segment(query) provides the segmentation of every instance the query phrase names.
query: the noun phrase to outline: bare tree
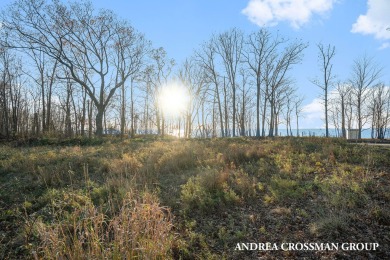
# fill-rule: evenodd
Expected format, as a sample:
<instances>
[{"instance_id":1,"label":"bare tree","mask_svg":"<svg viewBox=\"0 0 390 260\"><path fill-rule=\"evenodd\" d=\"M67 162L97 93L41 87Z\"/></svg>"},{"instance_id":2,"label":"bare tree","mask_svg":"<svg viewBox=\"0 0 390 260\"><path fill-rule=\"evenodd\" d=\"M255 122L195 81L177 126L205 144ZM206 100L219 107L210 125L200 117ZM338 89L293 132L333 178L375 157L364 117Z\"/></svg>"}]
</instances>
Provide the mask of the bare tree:
<instances>
[{"instance_id":1,"label":"bare tree","mask_svg":"<svg viewBox=\"0 0 390 260\"><path fill-rule=\"evenodd\" d=\"M369 108L371 112L371 124L372 138L384 139L386 134L388 125L390 122L390 89L383 84L377 84L371 92L371 100Z\"/></svg>"},{"instance_id":2,"label":"bare tree","mask_svg":"<svg viewBox=\"0 0 390 260\"><path fill-rule=\"evenodd\" d=\"M64 110L65 114L65 122L64 120L65 129L64 134L65 132L65 137L71 137L73 134L72 128L71 109L71 100L73 95L73 91L74 87L72 82L70 79L70 77L68 77L65 83L66 91L66 95L64 99L61 103L62 109Z\"/></svg>"},{"instance_id":3,"label":"bare tree","mask_svg":"<svg viewBox=\"0 0 390 260\"><path fill-rule=\"evenodd\" d=\"M43 0L19 0L1 15L11 40L4 44L12 47L29 51L33 49L41 51L69 70L71 80L83 87L97 109L96 120L96 135L103 135L103 116L107 106L117 89L121 87L134 72L129 60L127 68L122 66L118 70L113 54L118 53L121 38L140 38L139 34L125 21L119 20L111 11L101 10L96 14L90 2L72 3L67 5L57 1L47 2ZM85 64L89 72L85 74ZM127 47L122 51L128 51Z\"/></svg>"},{"instance_id":4,"label":"bare tree","mask_svg":"<svg viewBox=\"0 0 390 260\"><path fill-rule=\"evenodd\" d=\"M206 77L205 72L198 62L193 58L186 60L183 64L179 70L179 79L183 84L187 91L189 95L189 99L185 113L185 127L184 136L189 139L192 135L193 125L194 120L198 116L200 107L205 105L204 99L202 99L208 89L206 87ZM204 132L205 125L204 116L202 111L203 120L201 124Z\"/></svg>"},{"instance_id":5,"label":"bare tree","mask_svg":"<svg viewBox=\"0 0 390 260\"><path fill-rule=\"evenodd\" d=\"M277 136L279 135L279 126L282 122L281 123L281 118L280 116L284 110L285 109L287 108L288 101L288 97L293 96L294 96L295 92L295 88L291 87L290 82L287 81L285 85L277 89L277 92L275 96L274 115L274 135Z\"/></svg>"},{"instance_id":6,"label":"bare tree","mask_svg":"<svg viewBox=\"0 0 390 260\"><path fill-rule=\"evenodd\" d=\"M144 65L145 57L149 53L150 42L146 41L143 35L136 33L134 28L129 27L120 28L120 32L112 37L116 37L115 52L114 65L119 73L116 74L115 84L126 81L125 78L130 77L129 84L121 84L121 107L120 120L121 134L123 138L125 133L126 117L126 86L130 86L131 120L131 136L134 137L134 102L133 95L134 79L139 77Z\"/></svg>"},{"instance_id":7,"label":"bare tree","mask_svg":"<svg viewBox=\"0 0 390 260\"><path fill-rule=\"evenodd\" d=\"M9 48L1 48L0 51L0 117L0 135L7 137L5 138L15 137L19 131L19 125L22 103L22 67L22 62Z\"/></svg>"},{"instance_id":8,"label":"bare tree","mask_svg":"<svg viewBox=\"0 0 390 260\"><path fill-rule=\"evenodd\" d=\"M304 99L303 97L297 97L294 103L295 111L296 121L296 125L297 137L299 137L299 116L301 113L303 109L302 107L302 103Z\"/></svg>"},{"instance_id":9,"label":"bare tree","mask_svg":"<svg viewBox=\"0 0 390 260\"><path fill-rule=\"evenodd\" d=\"M151 56L153 65L149 67L151 73L149 82L152 87L152 95L155 108L156 122L158 133L164 136L165 132L165 120L164 115L159 103L159 96L161 89L161 87L167 83L173 67L175 65L175 61L172 59L168 59L166 51L161 47L151 51Z\"/></svg>"},{"instance_id":10,"label":"bare tree","mask_svg":"<svg viewBox=\"0 0 390 260\"><path fill-rule=\"evenodd\" d=\"M236 99L237 81L237 77L238 67L240 63L244 43L243 34L240 30L234 28L217 36L217 41L215 41L216 50L222 58L224 67L228 78L232 93L232 132L233 138L236 134ZM225 95L226 98L226 92Z\"/></svg>"},{"instance_id":11,"label":"bare tree","mask_svg":"<svg viewBox=\"0 0 390 260\"><path fill-rule=\"evenodd\" d=\"M352 87L350 84L350 89L346 96L345 97L345 116L347 127L347 129L352 129L353 127L353 121L357 121L356 120L355 112L353 104L353 98Z\"/></svg>"},{"instance_id":12,"label":"bare tree","mask_svg":"<svg viewBox=\"0 0 390 260\"><path fill-rule=\"evenodd\" d=\"M288 83L287 72L291 69L292 65L299 63L301 60L303 51L308 45L299 41L295 41L285 48L284 51L278 54L271 55L267 61L266 66L266 71L264 75L266 87L268 90L268 95L270 103L270 121L269 136L275 136L275 127L277 98L278 89L282 87Z\"/></svg>"},{"instance_id":13,"label":"bare tree","mask_svg":"<svg viewBox=\"0 0 390 260\"><path fill-rule=\"evenodd\" d=\"M39 88L41 96L42 118L42 130L44 133L49 131L51 127L51 112L52 100L53 88L56 80L56 76L58 64L58 60L49 59L45 53L40 50L36 50L32 47L31 50L26 52L26 53L31 59L33 63L31 67L36 69L36 74L33 72L25 74L30 76Z\"/></svg>"},{"instance_id":14,"label":"bare tree","mask_svg":"<svg viewBox=\"0 0 390 260\"><path fill-rule=\"evenodd\" d=\"M344 139L345 138L347 137L346 132L346 126L347 100L351 90L351 86L346 83L338 82L336 88L338 96L338 101L340 109L341 121L341 135Z\"/></svg>"},{"instance_id":15,"label":"bare tree","mask_svg":"<svg viewBox=\"0 0 390 260\"><path fill-rule=\"evenodd\" d=\"M278 45L282 44L284 40L280 39L278 35L273 38L271 33L266 29L263 29L251 34L247 37L245 52L243 54L243 59L247 64L250 70L252 75L255 79L256 85L256 137L260 137L260 114L261 92L261 87L263 80L263 69L264 64L271 54L272 56ZM267 97L264 94L264 103Z\"/></svg>"},{"instance_id":16,"label":"bare tree","mask_svg":"<svg viewBox=\"0 0 390 260\"><path fill-rule=\"evenodd\" d=\"M250 85L248 82L248 75L245 69L242 68L240 69L241 83L238 89L242 91L240 92L241 96L237 103L238 116L237 123L239 127L241 136L245 136L247 135L247 131L250 131L250 122L249 111L251 100L252 102L251 96L250 89L251 91Z\"/></svg>"},{"instance_id":17,"label":"bare tree","mask_svg":"<svg viewBox=\"0 0 390 260\"><path fill-rule=\"evenodd\" d=\"M361 139L361 134L363 126L367 117L364 113L364 109L367 104L366 103L369 96L370 89L375 85L381 74L383 69L376 63L372 57L371 58L364 55L363 57L355 59L353 65L352 69L352 73L350 81L352 86L353 99L352 101L357 111L357 120L359 133L358 134L358 139Z\"/></svg>"},{"instance_id":18,"label":"bare tree","mask_svg":"<svg viewBox=\"0 0 390 260\"><path fill-rule=\"evenodd\" d=\"M216 101L218 109L219 119L220 123L221 137L223 137L227 135L224 130L222 105L221 104L220 89L220 84L219 75L217 70L216 59L216 52L214 44L215 40L215 37L212 37L211 40L205 43L201 46L200 50L196 51L195 55L196 59L200 64L200 66L204 69L206 76L208 82L214 84L214 92L213 90L214 100Z\"/></svg>"},{"instance_id":19,"label":"bare tree","mask_svg":"<svg viewBox=\"0 0 390 260\"><path fill-rule=\"evenodd\" d=\"M325 121L326 137L329 137L328 106L329 92L334 76L332 73L333 65L331 61L335 54L335 46L331 46L330 44L325 47L321 42L317 46L319 50L319 60L321 64L321 68L323 81L317 79L312 82L323 90L324 111L325 113Z\"/></svg>"},{"instance_id":20,"label":"bare tree","mask_svg":"<svg viewBox=\"0 0 390 260\"><path fill-rule=\"evenodd\" d=\"M292 114L294 110L295 106L295 102L297 98L296 94L295 96L296 90L297 89L291 88L287 91L285 97L285 112L284 116L286 125L287 135L288 136L293 136L291 123L292 119Z\"/></svg>"},{"instance_id":21,"label":"bare tree","mask_svg":"<svg viewBox=\"0 0 390 260\"><path fill-rule=\"evenodd\" d=\"M1 83L0 89L1 119L1 134L8 138L10 137L9 120L9 113L10 115L9 107L9 94L12 82L12 78L13 76L11 70L12 56L6 48L0 48L0 64L1 74L0 85Z\"/></svg>"}]
</instances>

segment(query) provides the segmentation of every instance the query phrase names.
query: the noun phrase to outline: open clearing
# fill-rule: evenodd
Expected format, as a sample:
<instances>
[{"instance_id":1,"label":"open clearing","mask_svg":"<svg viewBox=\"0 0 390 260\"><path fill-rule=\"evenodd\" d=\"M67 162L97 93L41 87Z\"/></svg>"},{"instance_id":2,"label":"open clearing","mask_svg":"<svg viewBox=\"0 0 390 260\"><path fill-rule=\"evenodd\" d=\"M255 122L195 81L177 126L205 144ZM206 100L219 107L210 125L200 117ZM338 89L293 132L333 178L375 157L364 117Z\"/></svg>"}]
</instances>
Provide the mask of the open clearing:
<instances>
[{"instance_id":1,"label":"open clearing","mask_svg":"<svg viewBox=\"0 0 390 260\"><path fill-rule=\"evenodd\" d=\"M0 145L0 259L14 259L39 257L46 258L60 257L85 259L98 258L185 259L255 259L306 258L315 259L351 259L355 258L390 259L390 149L386 147L353 145L339 139L313 138L287 138L261 139L239 138L186 140L140 137L131 140L109 139L34 140L24 143L9 143ZM261 243L379 243L378 250L288 251L235 250L237 243Z\"/></svg>"}]
</instances>

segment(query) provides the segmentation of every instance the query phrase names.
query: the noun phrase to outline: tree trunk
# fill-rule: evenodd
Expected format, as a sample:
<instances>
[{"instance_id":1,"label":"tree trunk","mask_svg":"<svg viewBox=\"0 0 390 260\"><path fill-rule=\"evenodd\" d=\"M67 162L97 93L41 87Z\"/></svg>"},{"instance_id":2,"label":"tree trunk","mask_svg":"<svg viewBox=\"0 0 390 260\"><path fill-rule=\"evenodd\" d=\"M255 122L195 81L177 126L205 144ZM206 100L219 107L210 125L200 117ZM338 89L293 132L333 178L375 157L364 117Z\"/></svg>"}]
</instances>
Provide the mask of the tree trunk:
<instances>
[{"instance_id":1,"label":"tree trunk","mask_svg":"<svg viewBox=\"0 0 390 260\"><path fill-rule=\"evenodd\" d=\"M212 128L213 128L212 132L212 136L213 138L217 137L216 130L216 123L217 125L216 121L215 110L216 110L215 107L215 95L214 98L213 103L212 118Z\"/></svg>"},{"instance_id":2,"label":"tree trunk","mask_svg":"<svg viewBox=\"0 0 390 260\"><path fill-rule=\"evenodd\" d=\"M41 89L42 107L42 129L44 133L47 131L46 124L46 109L45 94L45 90L44 73L45 72L41 71Z\"/></svg>"},{"instance_id":3,"label":"tree trunk","mask_svg":"<svg viewBox=\"0 0 390 260\"><path fill-rule=\"evenodd\" d=\"M135 124L136 116L134 112L134 106L133 91L133 87L132 85L130 90L131 98L130 96L131 101L131 105L130 103L131 107L131 138L134 138L135 136Z\"/></svg>"},{"instance_id":4,"label":"tree trunk","mask_svg":"<svg viewBox=\"0 0 390 260\"><path fill-rule=\"evenodd\" d=\"M47 104L46 119L46 127L47 131L50 131L51 129L51 114L52 96L52 91L54 83L55 78L55 74L57 69L58 62L56 60L55 62L52 69L50 77L50 82L49 80L48 86L47 101L46 99Z\"/></svg>"},{"instance_id":5,"label":"tree trunk","mask_svg":"<svg viewBox=\"0 0 390 260\"><path fill-rule=\"evenodd\" d=\"M70 105L71 91L70 86L68 86L67 93L66 101L65 106L65 137L71 137L71 122L70 111L71 113Z\"/></svg>"},{"instance_id":6,"label":"tree trunk","mask_svg":"<svg viewBox=\"0 0 390 260\"><path fill-rule=\"evenodd\" d=\"M121 87L121 116L120 125L121 129L120 130L122 139L124 137L125 133L125 115L126 111L125 106L125 88L124 83Z\"/></svg>"},{"instance_id":7,"label":"tree trunk","mask_svg":"<svg viewBox=\"0 0 390 260\"><path fill-rule=\"evenodd\" d=\"M260 86L261 88L260 83L258 78L256 83L257 87L256 96L256 137L260 138L260 89L261 91Z\"/></svg>"},{"instance_id":8,"label":"tree trunk","mask_svg":"<svg viewBox=\"0 0 390 260\"><path fill-rule=\"evenodd\" d=\"M232 86L233 98L232 102L233 112L233 116L232 120L233 120L232 132L232 136L235 137L236 133L235 135L236 130L235 132L236 126L236 87L234 86ZM235 85L235 83L233 80L233 85Z\"/></svg>"},{"instance_id":9,"label":"tree trunk","mask_svg":"<svg viewBox=\"0 0 390 260\"><path fill-rule=\"evenodd\" d=\"M262 119L262 135L264 138L265 134L265 123L267 107L268 100L267 96L268 92L268 86L266 86L266 88L264 98L263 110Z\"/></svg>"},{"instance_id":10,"label":"tree trunk","mask_svg":"<svg viewBox=\"0 0 390 260\"><path fill-rule=\"evenodd\" d=\"M165 134L165 121L163 111L161 114L161 134L163 138Z\"/></svg>"},{"instance_id":11,"label":"tree trunk","mask_svg":"<svg viewBox=\"0 0 390 260\"><path fill-rule=\"evenodd\" d=\"M229 131L228 127L229 127L228 113L227 96L227 90L225 82L225 77L224 79L224 86L223 90L224 96L224 111L225 123L224 121L225 125L225 136L230 136Z\"/></svg>"},{"instance_id":12,"label":"tree trunk","mask_svg":"<svg viewBox=\"0 0 390 260\"><path fill-rule=\"evenodd\" d=\"M103 122L104 108L102 106L98 106L100 107L97 107L96 122L96 135L98 136L102 136L103 134Z\"/></svg>"},{"instance_id":13,"label":"tree trunk","mask_svg":"<svg viewBox=\"0 0 390 260\"><path fill-rule=\"evenodd\" d=\"M361 100L359 95L357 102L358 122L358 138L360 141L361 137L362 124L361 107Z\"/></svg>"},{"instance_id":14,"label":"tree trunk","mask_svg":"<svg viewBox=\"0 0 390 260\"><path fill-rule=\"evenodd\" d=\"M328 90L326 85L325 94L325 100L324 98L325 104L325 120L326 134L327 139L329 136L328 121Z\"/></svg>"},{"instance_id":15,"label":"tree trunk","mask_svg":"<svg viewBox=\"0 0 390 260\"><path fill-rule=\"evenodd\" d=\"M216 87L216 92L218 107L220 120L221 136L222 137L223 137L227 134L224 131L223 121L223 117L222 108L221 102L219 94L218 84L216 84L215 89Z\"/></svg>"},{"instance_id":16,"label":"tree trunk","mask_svg":"<svg viewBox=\"0 0 390 260\"><path fill-rule=\"evenodd\" d=\"M93 121L92 122L92 117L93 107L92 109L93 104L92 101L88 100L87 102L88 116L88 137L91 138L92 138L93 127L92 123Z\"/></svg>"},{"instance_id":17,"label":"tree trunk","mask_svg":"<svg viewBox=\"0 0 390 260\"><path fill-rule=\"evenodd\" d=\"M86 112L86 92L84 88L82 88L82 112L81 123L80 121L81 125L81 136L85 137L85 128Z\"/></svg>"},{"instance_id":18,"label":"tree trunk","mask_svg":"<svg viewBox=\"0 0 390 260\"><path fill-rule=\"evenodd\" d=\"M346 134L345 121L345 111L344 96L342 96L341 99L341 115L342 119L341 117L342 123L342 137L345 138L346 138Z\"/></svg>"},{"instance_id":19,"label":"tree trunk","mask_svg":"<svg viewBox=\"0 0 390 260\"><path fill-rule=\"evenodd\" d=\"M242 110L241 127L241 136L245 136L245 86L243 83L242 103Z\"/></svg>"},{"instance_id":20,"label":"tree trunk","mask_svg":"<svg viewBox=\"0 0 390 260\"><path fill-rule=\"evenodd\" d=\"M157 131L158 135L161 135L162 134L161 127L160 112L157 108L156 113L156 117Z\"/></svg>"},{"instance_id":21,"label":"tree trunk","mask_svg":"<svg viewBox=\"0 0 390 260\"><path fill-rule=\"evenodd\" d=\"M270 118L270 122L269 127L270 125L269 133L269 137L273 137L274 135L274 107L275 105L274 98L273 94L272 94L270 102L270 107L271 113Z\"/></svg>"}]
</instances>

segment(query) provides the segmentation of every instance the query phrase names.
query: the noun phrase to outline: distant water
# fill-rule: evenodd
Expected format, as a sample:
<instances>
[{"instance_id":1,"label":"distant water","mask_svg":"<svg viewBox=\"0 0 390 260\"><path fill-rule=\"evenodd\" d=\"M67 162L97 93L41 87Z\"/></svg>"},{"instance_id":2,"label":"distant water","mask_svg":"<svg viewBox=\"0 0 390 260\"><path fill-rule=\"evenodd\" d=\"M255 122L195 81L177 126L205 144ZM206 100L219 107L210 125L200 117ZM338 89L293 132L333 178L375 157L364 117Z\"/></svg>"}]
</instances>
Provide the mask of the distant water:
<instances>
[{"instance_id":1,"label":"distant water","mask_svg":"<svg viewBox=\"0 0 390 260\"><path fill-rule=\"evenodd\" d=\"M308 136L325 137L326 135L326 129L299 129L299 135L302 136ZM328 129L329 131L329 136L332 137L340 137L342 134L341 130L333 129ZM371 130L373 129L363 129L362 132L362 138L371 138ZM279 136L287 136L287 130L285 129L279 129L278 132L279 132ZM388 129L385 135L385 138L390 138L390 129ZM297 131L296 129L292 129L292 133L295 137L297 135Z\"/></svg>"},{"instance_id":2,"label":"distant water","mask_svg":"<svg viewBox=\"0 0 390 260\"><path fill-rule=\"evenodd\" d=\"M299 136L307 137L311 136L320 137L326 137L326 129L299 129ZM179 130L175 129L176 130L167 131L166 134L170 135L183 137L184 133L184 129ZM342 135L341 130L330 128L329 131L329 137L339 137ZM371 138L371 129L362 129L362 138ZM278 129L278 136L288 136L287 129ZM246 131L246 136L256 136L256 130L252 130L252 132ZM192 132L192 137L201 137L200 132L196 130ZM387 129L385 136L385 138L390 139L390 129ZM297 137L297 130L292 128L292 135ZM148 131L148 134L157 134L157 131ZM136 132L139 134L145 134L145 131L140 130ZM211 137L211 131L205 136L207 137ZM268 128L265 132L268 137ZM220 134L219 130L216 134Z\"/></svg>"},{"instance_id":3,"label":"distant water","mask_svg":"<svg viewBox=\"0 0 390 260\"><path fill-rule=\"evenodd\" d=\"M299 136L307 137L311 136L320 137L325 137L326 135L326 129L299 129ZM333 129L335 128L330 128L329 131L329 137L341 137L342 133L341 130ZM362 138L371 138L371 130L373 129L363 129L362 132ZM278 129L278 136L288 136L288 134L287 129ZM249 136L255 136L256 134L256 130L252 130L251 132L247 131L246 130L246 135ZM387 129L387 131L385 135L385 138L390 138L390 129ZM293 136L297 136L297 131L296 129L292 129L292 134ZM198 137L199 133L200 132L193 132L193 137ZM268 135L268 128L265 132L267 137ZM220 134L219 131L218 134Z\"/></svg>"}]
</instances>

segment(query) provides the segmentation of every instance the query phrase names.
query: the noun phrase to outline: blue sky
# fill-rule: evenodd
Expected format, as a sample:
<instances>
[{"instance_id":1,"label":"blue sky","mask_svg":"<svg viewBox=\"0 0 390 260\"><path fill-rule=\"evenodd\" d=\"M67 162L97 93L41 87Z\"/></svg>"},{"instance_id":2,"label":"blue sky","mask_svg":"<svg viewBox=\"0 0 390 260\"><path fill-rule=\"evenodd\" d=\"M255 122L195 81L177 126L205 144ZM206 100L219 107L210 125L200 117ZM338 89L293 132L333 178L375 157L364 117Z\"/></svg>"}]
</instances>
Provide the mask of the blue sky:
<instances>
[{"instance_id":1,"label":"blue sky","mask_svg":"<svg viewBox=\"0 0 390 260\"><path fill-rule=\"evenodd\" d=\"M237 0L233 1L219 0L145 0L139 1L99 0L92 1L97 8L107 8L112 10L121 17L130 21L133 26L144 34L153 43L154 47L164 47L170 57L175 59L178 65L192 54L194 49L211 37L212 33L222 32L235 26L247 33L257 30L262 26L266 26L272 31L279 31L281 35L293 38L300 38L311 45L306 49L302 64L296 65L292 75L301 95L305 96L305 118L302 126L315 128L323 125L321 118L323 113L317 99L320 93L320 89L312 84L309 80L321 75L317 57L318 50L316 46L317 42L329 43L336 46L336 55L334 59L334 71L339 80L346 80L350 75L353 59L363 55L374 56L377 62L384 67L382 81L389 85L390 81L390 32L385 29L390 26L390 0ZM6 0L0 3L0 8L11 1Z\"/></svg>"}]
</instances>

